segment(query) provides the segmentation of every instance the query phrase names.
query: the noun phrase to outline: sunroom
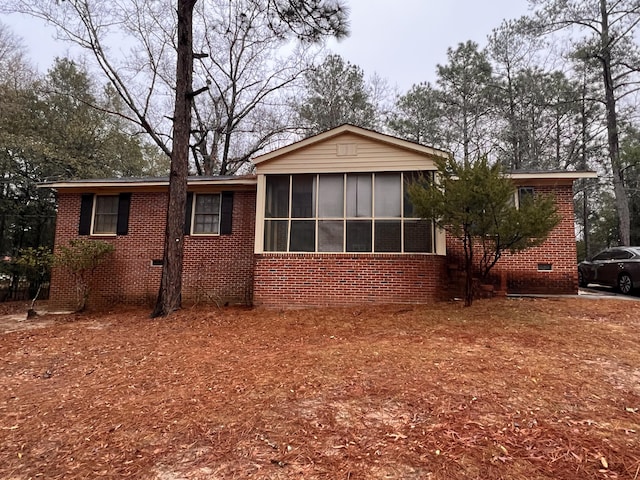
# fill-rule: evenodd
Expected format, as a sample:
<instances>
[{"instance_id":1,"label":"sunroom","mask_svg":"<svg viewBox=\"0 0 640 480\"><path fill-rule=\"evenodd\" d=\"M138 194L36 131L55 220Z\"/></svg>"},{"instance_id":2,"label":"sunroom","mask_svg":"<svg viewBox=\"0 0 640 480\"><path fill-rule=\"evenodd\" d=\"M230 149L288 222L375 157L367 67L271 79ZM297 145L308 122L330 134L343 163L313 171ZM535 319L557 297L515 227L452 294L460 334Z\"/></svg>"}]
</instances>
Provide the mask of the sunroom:
<instances>
[{"instance_id":1,"label":"sunroom","mask_svg":"<svg viewBox=\"0 0 640 480\"><path fill-rule=\"evenodd\" d=\"M393 284L404 290L424 289L424 278L440 275L440 268L432 269L434 261L439 265L445 253L446 241L444 233L434 227L433 222L418 218L408 194L408 187L422 177L434 177L436 159L447 157L445 152L350 125L345 125L255 159L257 179L256 233L255 239L256 273L254 300L259 305L262 293L305 296L305 302L329 303L329 299L310 299L309 285L322 281L322 290L328 292L348 286L349 296L354 303L384 294L394 295ZM417 277L411 279L404 268L410 265ZM330 301L335 302L336 296L334 291Z\"/></svg>"},{"instance_id":2,"label":"sunroom","mask_svg":"<svg viewBox=\"0 0 640 480\"><path fill-rule=\"evenodd\" d=\"M431 221L421 220L416 214L407 192L410 184L418 180L419 172L373 172L369 173L343 173L267 175L265 181L265 198L263 252L330 252L363 253L434 253L434 228ZM427 170L423 175L432 175Z\"/></svg>"}]
</instances>

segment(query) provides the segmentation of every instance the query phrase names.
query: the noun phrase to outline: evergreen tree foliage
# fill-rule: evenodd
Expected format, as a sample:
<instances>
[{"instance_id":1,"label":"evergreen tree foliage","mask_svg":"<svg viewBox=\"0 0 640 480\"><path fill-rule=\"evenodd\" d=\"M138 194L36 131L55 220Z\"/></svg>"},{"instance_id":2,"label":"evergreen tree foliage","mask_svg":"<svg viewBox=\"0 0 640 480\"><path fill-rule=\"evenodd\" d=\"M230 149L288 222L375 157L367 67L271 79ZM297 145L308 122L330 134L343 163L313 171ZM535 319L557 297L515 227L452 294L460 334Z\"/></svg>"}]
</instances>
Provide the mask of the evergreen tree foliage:
<instances>
[{"instance_id":1,"label":"evergreen tree foliage","mask_svg":"<svg viewBox=\"0 0 640 480\"><path fill-rule=\"evenodd\" d=\"M592 65L599 72L601 91L598 100L604 104L605 115L603 121L606 131L606 140L608 160L619 225L619 242L624 245L630 245L630 205L628 192L624 180L624 167L621 162L620 147L621 120L620 116L625 97L637 92L640 81L640 48L638 48L637 35L640 30L640 5L637 0L529 0L535 9L529 26L541 34L554 34L560 30L568 31L578 39L573 44L573 57L583 60L586 65Z\"/></svg>"},{"instance_id":2,"label":"evergreen tree foliage","mask_svg":"<svg viewBox=\"0 0 640 480\"><path fill-rule=\"evenodd\" d=\"M441 91L441 102L448 142L451 146L450 150L456 155L465 160L478 157L487 152L487 146L483 143L487 136L485 129L488 124L482 121L491 113L492 103L490 98L492 78L492 68L485 51L480 49L476 42L469 41L459 44L456 49L450 48L447 51L448 64L437 66L437 83Z\"/></svg>"},{"instance_id":3,"label":"evergreen tree foliage","mask_svg":"<svg viewBox=\"0 0 640 480\"><path fill-rule=\"evenodd\" d=\"M52 191L37 188L38 182L84 178L105 178L117 176L144 176L154 171L148 167L147 159L148 151L138 138L124 128L121 120L96 108L109 102L108 96L100 97L86 70L67 59L58 59L44 78L18 83L9 79L0 80L0 101L4 108L0 110L0 166L3 179L0 189L0 254L15 256L20 249L41 246L52 246L55 214L55 199Z\"/></svg>"},{"instance_id":4,"label":"evergreen tree foliage","mask_svg":"<svg viewBox=\"0 0 640 480\"><path fill-rule=\"evenodd\" d=\"M297 110L305 136L311 136L331 129L346 123L366 128L374 128L376 120L376 112L370 98L370 93L361 68L343 60L339 55L330 55L325 58L324 62L305 76L305 94Z\"/></svg>"},{"instance_id":5,"label":"evergreen tree foliage","mask_svg":"<svg viewBox=\"0 0 640 480\"><path fill-rule=\"evenodd\" d=\"M418 143L439 148L446 148L442 132L444 120L442 113L443 106L441 105L439 92L429 83L420 83L412 86L407 93L398 97L396 101L395 108L388 120L388 126L394 134L402 138Z\"/></svg>"},{"instance_id":6,"label":"evergreen tree foliage","mask_svg":"<svg viewBox=\"0 0 640 480\"><path fill-rule=\"evenodd\" d=\"M463 244L466 277L465 288L465 305L470 306L473 300L473 277L486 278L505 251L515 253L543 243L551 231L559 222L555 200L547 196L526 196L516 205L515 188L499 164L489 164L485 157L474 162L457 162L452 159L437 161L438 171L435 183L421 182L410 187L409 194L421 218L433 219L438 227L445 230Z\"/></svg>"}]
</instances>

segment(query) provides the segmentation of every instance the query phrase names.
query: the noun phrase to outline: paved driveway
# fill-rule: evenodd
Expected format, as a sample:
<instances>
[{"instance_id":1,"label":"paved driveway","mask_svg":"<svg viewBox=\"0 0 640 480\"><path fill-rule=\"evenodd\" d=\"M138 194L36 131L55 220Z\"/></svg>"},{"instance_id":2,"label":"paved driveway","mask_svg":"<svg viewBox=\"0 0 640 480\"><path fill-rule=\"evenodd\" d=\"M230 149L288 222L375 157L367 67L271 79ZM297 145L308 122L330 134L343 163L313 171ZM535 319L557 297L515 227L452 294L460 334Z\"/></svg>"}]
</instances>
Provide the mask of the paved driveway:
<instances>
[{"instance_id":1,"label":"paved driveway","mask_svg":"<svg viewBox=\"0 0 640 480\"><path fill-rule=\"evenodd\" d=\"M636 290L631 294L625 295L618 292L612 287L600 286L595 286L580 288L578 295L581 296L604 297L616 297L620 299L633 300L640 301L640 291Z\"/></svg>"}]
</instances>

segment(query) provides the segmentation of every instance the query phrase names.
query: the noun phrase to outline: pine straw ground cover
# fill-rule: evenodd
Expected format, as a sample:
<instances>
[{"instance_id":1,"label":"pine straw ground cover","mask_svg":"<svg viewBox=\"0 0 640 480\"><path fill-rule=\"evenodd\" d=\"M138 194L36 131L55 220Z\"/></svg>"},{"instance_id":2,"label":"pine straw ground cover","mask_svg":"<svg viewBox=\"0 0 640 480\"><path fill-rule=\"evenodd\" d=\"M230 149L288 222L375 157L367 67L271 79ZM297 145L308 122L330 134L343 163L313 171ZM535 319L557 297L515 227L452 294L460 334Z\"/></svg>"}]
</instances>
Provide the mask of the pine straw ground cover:
<instances>
[{"instance_id":1,"label":"pine straw ground cover","mask_svg":"<svg viewBox=\"0 0 640 480\"><path fill-rule=\"evenodd\" d=\"M145 309L38 319L45 322L42 328L0 333L0 479L136 478L162 480L211 479L634 479L640 478L640 304L636 301L574 299L483 300L466 309L456 304L277 311L238 309L186 309L165 320L150 320Z\"/></svg>"}]
</instances>

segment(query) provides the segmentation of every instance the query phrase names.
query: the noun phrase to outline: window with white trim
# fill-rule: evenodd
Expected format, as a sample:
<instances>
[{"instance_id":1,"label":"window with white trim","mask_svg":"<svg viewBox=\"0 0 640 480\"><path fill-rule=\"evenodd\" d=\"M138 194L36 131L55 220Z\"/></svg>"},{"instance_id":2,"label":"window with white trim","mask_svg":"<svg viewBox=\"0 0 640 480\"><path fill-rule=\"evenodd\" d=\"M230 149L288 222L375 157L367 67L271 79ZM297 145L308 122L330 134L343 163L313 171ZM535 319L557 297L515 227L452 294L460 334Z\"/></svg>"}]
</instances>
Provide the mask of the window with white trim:
<instances>
[{"instance_id":1,"label":"window with white trim","mask_svg":"<svg viewBox=\"0 0 640 480\"><path fill-rule=\"evenodd\" d=\"M535 191L534 187L518 187L517 192L517 207L519 208L520 206L526 198L533 198L535 195Z\"/></svg>"},{"instance_id":2,"label":"window with white trim","mask_svg":"<svg viewBox=\"0 0 640 480\"><path fill-rule=\"evenodd\" d=\"M129 192L123 192L116 194L103 194L85 193L81 195L80 204L80 213L78 227L78 234L82 236L92 235L103 236L128 235L129 225L129 216L132 194Z\"/></svg>"},{"instance_id":3,"label":"window with white trim","mask_svg":"<svg viewBox=\"0 0 640 480\"><path fill-rule=\"evenodd\" d=\"M221 197L219 193L213 194L193 194L193 212L191 234L196 235L216 235L220 233Z\"/></svg>"},{"instance_id":4,"label":"window with white trim","mask_svg":"<svg viewBox=\"0 0 640 480\"><path fill-rule=\"evenodd\" d=\"M95 199L93 221L92 230L92 234L97 235L115 235L117 230L118 215L119 195L96 195Z\"/></svg>"},{"instance_id":5,"label":"window with white trim","mask_svg":"<svg viewBox=\"0 0 640 480\"><path fill-rule=\"evenodd\" d=\"M311 252L434 253L434 226L432 221L420 219L416 214L408 196L408 185L418 180L419 172L383 172L377 173L266 175L264 234L264 252Z\"/></svg>"}]
</instances>

